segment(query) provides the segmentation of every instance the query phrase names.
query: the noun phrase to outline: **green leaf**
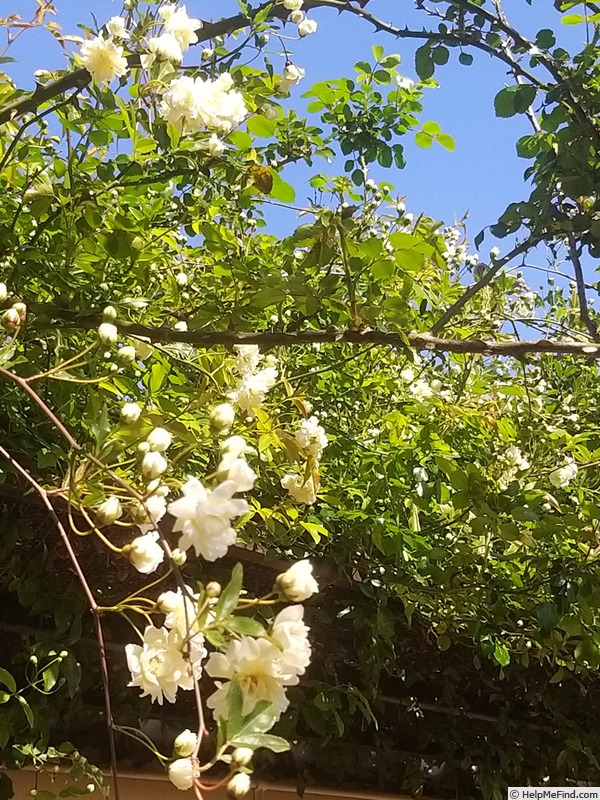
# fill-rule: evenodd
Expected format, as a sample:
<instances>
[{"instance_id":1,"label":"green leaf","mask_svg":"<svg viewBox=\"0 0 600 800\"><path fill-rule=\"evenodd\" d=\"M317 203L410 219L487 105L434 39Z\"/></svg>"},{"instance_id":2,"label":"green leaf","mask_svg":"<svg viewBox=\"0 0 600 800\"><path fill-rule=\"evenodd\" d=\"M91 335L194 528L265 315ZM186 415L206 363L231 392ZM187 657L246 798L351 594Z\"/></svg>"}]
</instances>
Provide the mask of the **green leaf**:
<instances>
[{"instance_id":1,"label":"green leaf","mask_svg":"<svg viewBox=\"0 0 600 800\"><path fill-rule=\"evenodd\" d=\"M418 75L421 80L427 80L433 76L435 69L435 65L429 45L423 45L416 50L415 57L415 68Z\"/></svg>"},{"instance_id":2,"label":"green leaf","mask_svg":"<svg viewBox=\"0 0 600 800\"><path fill-rule=\"evenodd\" d=\"M251 636L256 638L265 635L265 630L264 626L256 620L249 617L236 616L232 616L224 623L224 627L231 632L241 635Z\"/></svg>"},{"instance_id":3,"label":"green leaf","mask_svg":"<svg viewBox=\"0 0 600 800\"><path fill-rule=\"evenodd\" d=\"M385 51L383 46L377 44L372 46L373 55L377 62L380 62L382 59Z\"/></svg>"},{"instance_id":4,"label":"green leaf","mask_svg":"<svg viewBox=\"0 0 600 800\"><path fill-rule=\"evenodd\" d=\"M12 675L5 669L0 667L0 683L4 684L8 688L11 693L15 693L17 691L17 687L16 682Z\"/></svg>"},{"instance_id":5,"label":"green leaf","mask_svg":"<svg viewBox=\"0 0 600 800\"><path fill-rule=\"evenodd\" d=\"M444 65L448 62L449 58L449 50L444 46L439 46L434 48L431 54L431 58L436 65Z\"/></svg>"},{"instance_id":6,"label":"green leaf","mask_svg":"<svg viewBox=\"0 0 600 800\"><path fill-rule=\"evenodd\" d=\"M542 632L549 633L555 626L559 618L559 614L557 604L552 602L547 602L538 606L536 613Z\"/></svg>"},{"instance_id":7,"label":"green leaf","mask_svg":"<svg viewBox=\"0 0 600 800\"><path fill-rule=\"evenodd\" d=\"M247 121L246 126L249 132L255 136L259 137L268 138L272 137L277 127L277 120L268 119L264 116L260 115L251 116Z\"/></svg>"},{"instance_id":8,"label":"green leaf","mask_svg":"<svg viewBox=\"0 0 600 800\"><path fill-rule=\"evenodd\" d=\"M268 749L276 753L284 752L290 749L290 743L281 737L269 734L258 733L256 734L251 734L236 737L232 745L236 747L248 747L252 749L263 748Z\"/></svg>"},{"instance_id":9,"label":"green leaf","mask_svg":"<svg viewBox=\"0 0 600 800\"><path fill-rule=\"evenodd\" d=\"M30 727L34 727L34 717L33 712L30 706L25 698L21 695L15 695L22 707Z\"/></svg>"},{"instance_id":10,"label":"green leaf","mask_svg":"<svg viewBox=\"0 0 600 800\"><path fill-rule=\"evenodd\" d=\"M0 800L11 800L14 796L14 791L12 781L6 773L2 772L0 775Z\"/></svg>"},{"instance_id":11,"label":"green leaf","mask_svg":"<svg viewBox=\"0 0 600 800\"><path fill-rule=\"evenodd\" d=\"M415 141L418 146L422 148L427 149L431 147L434 141L433 137L429 134L423 131L420 131L415 134Z\"/></svg>"},{"instance_id":12,"label":"green leaf","mask_svg":"<svg viewBox=\"0 0 600 800\"><path fill-rule=\"evenodd\" d=\"M451 644L451 638L446 634L442 634L438 636L436 642L439 650L444 651L448 650Z\"/></svg>"},{"instance_id":13,"label":"green leaf","mask_svg":"<svg viewBox=\"0 0 600 800\"><path fill-rule=\"evenodd\" d=\"M452 152L455 150L455 141L453 137L448 134L442 133L437 136L436 141L442 146L449 151Z\"/></svg>"},{"instance_id":14,"label":"green leaf","mask_svg":"<svg viewBox=\"0 0 600 800\"><path fill-rule=\"evenodd\" d=\"M556 37L551 29L541 29L536 36L535 43L537 47L541 48L548 49L555 46L556 42Z\"/></svg>"},{"instance_id":15,"label":"green leaf","mask_svg":"<svg viewBox=\"0 0 600 800\"><path fill-rule=\"evenodd\" d=\"M234 675L230 683L229 690L227 694L228 712L226 735L229 741L236 737L242 725L242 713L244 697L238 678Z\"/></svg>"},{"instance_id":16,"label":"green leaf","mask_svg":"<svg viewBox=\"0 0 600 800\"><path fill-rule=\"evenodd\" d=\"M441 133L441 128L439 124L433 121L425 121L422 126L422 130L431 135L436 136Z\"/></svg>"},{"instance_id":17,"label":"green leaf","mask_svg":"<svg viewBox=\"0 0 600 800\"><path fill-rule=\"evenodd\" d=\"M220 622L230 616L230 615L236 607L238 603L243 581L243 569L242 565L238 563L234 567L231 574L231 578L228 584L223 590L214 611L216 622Z\"/></svg>"},{"instance_id":18,"label":"green leaf","mask_svg":"<svg viewBox=\"0 0 600 800\"><path fill-rule=\"evenodd\" d=\"M510 656L509 652L507 648L504 644L497 643L494 648L493 654L496 661L503 667L507 666L510 662Z\"/></svg>"},{"instance_id":19,"label":"green leaf","mask_svg":"<svg viewBox=\"0 0 600 800\"><path fill-rule=\"evenodd\" d=\"M273 198L285 203L293 203L295 199L295 189L289 184L283 181L279 174L274 170L272 170L273 180L273 185L270 194Z\"/></svg>"},{"instance_id":20,"label":"green leaf","mask_svg":"<svg viewBox=\"0 0 600 800\"><path fill-rule=\"evenodd\" d=\"M473 56L469 53L461 52L458 59L461 64L466 66L470 66L473 62Z\"/></svg>"},{"instance_id":21,"label":"green leaf","mask_svg":"<svg viewBox=\"0 0 600 800\"><path fill-rule=\"evenodd\" d=\"M523 113L531 106L535 99L536 93L536 88L527 84L521 84L504 88L496 95L494 103L496 116L505 118L513 116L518 113Z\"/></svg>"},{"instance_id":22,"label":"green leaf","mask_svg":"<svg viewBox=\"0 0 600 800\"><path fill-rule=\"evenodd\" d=\"M580 24L585 23L585 17L580 14L566 14L561 19L562 24L569 25L576 25Z\"/></svg>"}]
</instances>

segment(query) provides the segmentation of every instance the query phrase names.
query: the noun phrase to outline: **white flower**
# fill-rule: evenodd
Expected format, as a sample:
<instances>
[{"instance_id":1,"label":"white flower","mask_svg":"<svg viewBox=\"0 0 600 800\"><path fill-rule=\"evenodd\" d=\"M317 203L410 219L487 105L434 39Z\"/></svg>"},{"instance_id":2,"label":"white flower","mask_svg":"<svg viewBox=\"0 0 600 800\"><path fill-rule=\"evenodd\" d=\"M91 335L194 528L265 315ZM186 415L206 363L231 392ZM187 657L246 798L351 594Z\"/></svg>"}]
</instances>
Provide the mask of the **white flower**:
<instances>
[{"instance_id":1,"label":"white flower","mask_svg":"<svg viewBox=\"0 0 600 800\"><path fill-rule=\"evenodd\" d=\"M276 584L286 599L294 603L303 602L309 598L318 591L318 585L315 580L312 573L312 566L308 560L302 560L292 565L286 572L279 575L276 580Z\"/></svg>"},{"instance_id":2,"label":"white flower","mask_svg":"<svg viewBox=\"0 0 600 800\"><path fill-rule=\"evenodd\" d=\"M299 23L297 28L299 36L304 37L311 34L315 33L318 27L317 22L311 19L306 18Z\"/></svg>"},{"instance_id":3,"label":"white flower","mask_svg":"<svg viewBox=\"0 0 600 800\"><path fill-rule=\"evenodd\" d=\"M578 466L572 461L568 461L566 465L556 469L550 474L549 479L552 485L557 488L562 488L566 486L575 478L578 473Z\"/></svg>"},{"instance_id":4,"label":"white flower","mask_svg":"<svg viewBox=\"0 0 600 800\"><path fill-rule=\"evenodd\" d=\"M210 423L217 431L226 433L231 427L235 419L235 409L228 403L222 403L215 407L211 412L209 416Z\"/></svg>"},{"instance_id":5,"label":"white flower","mask_svg":"<svg viewBox=\"0 0 600 800\"><path fill-rule=\"evenodd\" d=\"M236 353L236 368L240 375L244 375L250 373L254 373L259 364L262 360L263 356L260 352L259 346L251 344L247 345L241 344L236 344L233 348Z\"/></svg>"},{"instance_id":6,"label":"white flower","mask_svg":"<svg viewBox=\"0 0 600 800\"><path fill-rule=\"evenodd\" d=\"M169 765L168 772L169 778L176 788L180 790L188 790L192 788L194 784L194 765L191 758L181 758L174 761Z\"/></svg>"},{"instance_id":7,"label":"white flower","mask_svg":"<svg viewBox=\"0 0 600 800\"><path fill-rule=\"evenodd\" d=\"M212 491L205 489L197 479L190 477L182 488L183 497L169 504L167 511L176 518L173 531L182 533L178 547L183 550L193 547L196 553L211 562L225 555L229 546L236 542L236 532L231 526L231 519L247 513L248 505L245 500L232 498L238 487L233 481L225 481Z\"/></svg>"},{"instance_id":8,"label":"white flower","mask_svg":"<svg viewBox=\"0 0 600 800\"><path fill-rule=\"evenodd\" d=\"M128 644L126 650L127 661L132 679L128 686L139 686L142 690L141 696L148 696L162 705L163 697L170 702L175 702L177 689L189 690L193 689L193 678L180 649L177 631L168 631L164 628L157 629L153 626L147 626L144 632L142 645Z\"/></svg>"},{"instance_id":9,"label":"white flower","mask_svg":"<svg viewBox=\"0 0 600 800\"><path fill-rule=\"evenodd\" d=\"M247 794L251 786L251 782L249 774L245 773L236 773L229 781L227 785L227 791L229 795L236 798L240 798Z\"/></svg>"},{"instance_id":10,"label":"white flower","mask_svg":"<svg viewBox=\"0 0 600 800\"><path fill-rule=\"evenodd\" d=\"M189 281L189 279L187 273L183 272L179 272L176 276L175 280L178 285L178 286L182 287L187 285Z\"/></svg>"},{"instance_id":11,"label":"white flower","mask_svg":"<svg viewBox=\"0 0 600 800\"><path fill-rule=\"evenodd\" d=\"M312 505L317 499L315 488L312 476L305 481L304 477L291 473L287 473L281 480L281 486L289 492L293 499L297 502Z\"/></svg>"},{"instance_id":12,"label":"white flower","mask_svg":"<svg viewBox=\"0 0 600 800\"><path fill-rule=\"evenodd\" d=\"M111 38L106 39L101 35L89 41L84 42L81 48L80 55L82 64L97 83L110 82L116 77L125 75L127 71L127 61L123 54L123 48L115 44Z\"/></svg>"},{"instance_id":13,"label":"white flower","mask_svg":"<svg viewBox=\"0 0 600 800\"><path fill-rule=\"evenodd\" d=\"M160 36L152 37L148 38L147 47L148 52L141 57L141 61L143 69L148 69L157 61L167 61L173 64L180 64L183 60L183 52L179 43L173 34L169 33L164 33Z\"/></svg>"},{"instance_id":14,"label":"white flower","mask_svg":"<svg viewBox=\"0 0 600 800\"><path fill-rule=\"evenodd\" d=\"M236 390L229 395L230 399L237 404L250 415L263 404L267 392L276 382L278 373L276 368L272 367L267 367L254 374L247 374L237 382Z\"/></svg>"},{"instance_id":15,"label":"white flower","mask_svg":"<svg viewBox=\"0 0 600 800\"><path fill-rule=\"evenodd\" d=\"M299 429L295 435L296 440L300 447L304 449L307 455L313 455L318 461L321 457L324 449L327 445L328 441L325 431L319 424L319 420L315 415L302 421Z\"/></svg>"},{"instance_id":16,"label":"white flower","mask_svg":"<svg viewBox=\"0 0 600 800\"><path fill-rule=\"evenodd\" d=\"M298 24L303 20L305 16L304 12L300 10L296 10L291 12L289 18L291 23Z\"/></svg>"},{"instance_id":17,"label":"white flower","mask_svg":"<svg viewBox=\"0 0 600 800\"><path fill-rule=\"evenodd\" d=\"M229 73L223 73L216 79L192 78L188 76L183 76L173 79L163 97L160 106L160 113L181 132L196 132L203 128L216 129L222 133L228 133L243 121L248 113L241 93L232 89L233 81Z\"/></svg>"},{"instance_id":18,"label":"white flower","mask_svg":"<svg viewBox=\"0 0 600 800\"><path fill-rule=\"evenodd\" d=\"M508 465L516 467L518 471L524 471L530 468L530 464L526 457L524 457L519 448L514 445L510 445L504 453L504 459Z\"/></svg>"},{"instance_id":19,"label":"white flower","mask_svg":"<svg viewBox=\"0 0 600 800\"><path fill-rule=\"evenodd\" d=\"M419 379L409 386L410 393L411 392L417 401L421 401L433 397L434 391L432 387L423 379Z\"/></svg>"},{"instance_id":20,"label":"white flower","mask_svg":"<svg viewBox=\"0 0 600 800\"><path fill-rule=\"evenodd\" d=\"M143 533L156 528L157 523L163 518L166 512L166 498L154 492L142 502L136 502L132 508L132 513L140 529Z\"/></svg>"},{"instance_id":21,"label":"white flower","mask_svg":"<svg viewBox=\"0 0 600 800\"><path fill-rule=\"evenodd\" d=\"M174 330L183 332L188 330L188 327L187 322L183 321L178 321L173 327Z\"/></svg>"},{"instance_id":22,"label":"white flower","mask_svg":"<svg viewBox=\"0 0 600 800\"><path fill-rule=\"evenodd\" d=\"M98 329L98 338L101 343L105 345L114 345L118 339L118 329L113 323L103 322Z\"/></svg>"},{"instance_id":23,"label":"white flower","mask_svg":"<svg viewBox=\"0 0 600 800\"><path fill-rule=\"evenodd\" d=\"M165 5L158 10L163 19L165 24L165 30L176 38L181 48L184 52L189 49L190 45L198 42L198 37L196 31L202 27L202 22L198 19L188 17L185 5L178 8L172 5Z\"/></svg>"},{"instance_id":24,"label":"white flower","mask_svg":"<svg viewBox=\"0 0 600 800\"><path fill-rule=\"evenodd\" d=\"M230 643L225 653L212 653L206 664L206 671L211 677L232 679L235 675L239 681L243 694L242 715L248 715L259 701L266 700L272 703L279 714L285 711L289 703L286 697L284 686L298 684L298 677L282 673L279 648L265 639L257 639L245 636ZM207 700L207 706L213 709L217 718L227 719L228 715L227 699L230 683L217 684L219 688Z\"/></svg>"},{"instance_id":25,"label":"white flower","mask_svg":"<svg viewBox=\"0 0 600 800\"><path fill-rule=\"evenodd\" d=\"M408 383L412 383L415 378L415 374L413 369L407 367L400 372L400 376L402 380Z\"/></svg>"},{"instance_id":26,"label":"white flower","mask_svg":"<svg viewBox=\"0 0 600 800\"><path fill-rule=\"evenodd\" d=\"M303 620L304 607L300 605L291 605L282 610L274 619L270 637L281 650L280 660L284 673L292 675L302 675L310 662L311 648L308 638L309 630Z\"/></svg>"},{"instance_id":27,"label":"white flower","mask_svg":"<svg viewBox=\"0 0 600 800\"><path fill-rule=\"evenodd\" d=\"M0 283L0 302L4 302L7 299L8 293L7 287L5 283Z\"/></svg>"},{"instance_id":28,"label":"white flower","mask_svg":"<svg viewBox=\"0 0 600 800\"><path fill-rule=\"evenodd\" d=\"M232 458L227 455L221 460L217 471L223 476L223 480L231 481L235 483L236 487L235 491L240 492L250 491L253 487L257 477L256 473L252 469L247 463L244 458Z\"/></svg>"},{"instance_id":29,"label":"white flower","mask_svg":"<svg viewBox=\"0 0 600 800\"><path fill-rule=\"evenodd\" d=\"M168 466L166 459L158 452L147 452L142 460L141 469L142 473L146 478L151 480L158 477L164 473Z\"/></svg>"},{"instance_id":30,"label":"white flower","mask_svg":"<svg viewBox=\"0 0 600 800\"><path fill-rule=\"evenodd\" d=\"M113 16L105 25L110 36L112 36L123 39L131 39L130 35L127 31L125 25L125 19L120 16Z\"/></svg>"},{"instance_id":31,"label":"white flower","mask_svg":"<svg viewBox=\"0 0 600 800\"><path fill-rule=\"evenodd\" d=\"M216 158L222 156L226 152L227 148L225 144L216 134L212 134L208 142L208 151L211 156Z\"/></svg>"},{"instance_id":32,"label":"white flower","mask_svg":"<svg viewBox=\"0 0 600 800\"><path fill-rule=\"evenodd\" d=\"M122 516L122 509L121 504L118 498L114 496L111 496L103 501L96 509L96 514L100 521L106 524L110 524Z\"/></svg>"},{"instance_id":33,"label":"white flower","mask_svg":"<svg viewBox=\"0 0 600 800\"><path fill-rule=\"evenodd\" d=\"M171 435L165 428L157 427L151 431L147 438L148 443L152 452L162 452L166 451L173 441Z\"/></svg>"},{"instance_id":34,"label":"white flower","mask_svg":"<svg viewBox=\"0 0 600 800\"><path fill-rule=\"evenodd\" d=\"M489 256L491 261L492 260L496 260L500 257L500 252L499 247L495 246L490 249Z\"/></svg>"},{"instance_id":35,"label":"white flower","mask_svg":"<svg viewBox=\"0 0 600 800\"><path fill-rule=\"evenodd\" d=\"M243 437L236 435L226 438L221 444L221 450L223 454L227 454L232 458L236 458L242 456L245 452L250 452L251 448L247 444Z\"/></svg>"},{"instance_id":36,"label":"white flower","mask_svg":"<svg viewBox=\"0 0 600 800\"><path fill-rule=\"evenodd\" d=\"M286 9L292 11L296 11L301 9L304 3L304 0L283 0L283 4Z\"/></svg>"},{"instance_id":37,"label":"white flower","mask_svg":"<svg viewBox=\"0 0 600 800\"><path fill-rule=\"evenodd\" d=\"M140 572L144 574L153 573L164 560L164 551L158 542L159 536L158 531L151 531L141 536L135 538L131 544L124 551L128 556L134 567Z\"/></svg>"},{"instance_id":38,"label":"white flower","mask_svg":"<svg viewBox=\"0 0 600 800\"><path fill-rule=\"evenodd\" d=\"M285 67L283 73L283 78L292 85L296 85L304 78L306 73L304 69L292 63L288 63Z\"/></svg>"},{"instance_id":39,"label":"white flower","mask_svg":"<svg viewBox=\"0 0 600 800\"><path fill-rule=\"evenodd\" d=\"M187 757L192 755L196 748L198 735L189 729L186 729L176 737L174 744L174 750L176 754L182 757Z\"/></svg>"}]
</instances>

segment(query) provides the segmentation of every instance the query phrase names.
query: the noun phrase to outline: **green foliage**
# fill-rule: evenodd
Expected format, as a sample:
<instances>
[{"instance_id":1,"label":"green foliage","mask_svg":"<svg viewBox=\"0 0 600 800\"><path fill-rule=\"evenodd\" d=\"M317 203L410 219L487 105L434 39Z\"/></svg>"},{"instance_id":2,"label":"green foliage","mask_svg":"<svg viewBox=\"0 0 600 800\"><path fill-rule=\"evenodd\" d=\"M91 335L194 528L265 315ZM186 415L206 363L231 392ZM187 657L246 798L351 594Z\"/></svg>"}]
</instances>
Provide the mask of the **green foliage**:
<instances>
[{"instance_id":1,"label":"green foliage","mask_svg":"<svg viewBox=\"0 0 600 800\"><path fill-rule=\"evenodd\" d=\"M238 412L232 433L246 437L258 482L238 527L242 543L279 562L311 558L324 591L310 606L315 663L290 691L291 709L271 734L278 710L262 699L245 715L242 682L231 680L227 720L207 721L219 754L236 747L284 752L290 741L301 742L302 768L320 779L498 800L508 784L598 782L596 704L600 658L598 415L600 396L594 309L582 313L581 287L570 287L567 260L600 254L598 52L594 15L566 13L563 24L586 23L590 40L574 58L556 44L560 34L544 27L529 42L487 3L442 2L436 31L390 30L398 38L416 38L416 85L399 74L400 56L377 44L355 64L354 74L310 85L306 116L299 115L283 81L290 54L264 49L281 7L240 5L257 59L241 58L247 45L227 34L199 70L204 79L228 71L250 114L240 126L222 135L227 151L213 156L208 126L193 135L165 120L160 101L166 85L180 73L163 62L143 71L136 60L120 83L79 85L13 117L8 112L0 129L0 222L5 336L0 344L2 442L0 588L17 617L0 665L0 743L7 766L68 767L72 778L108 791L101 774L71 745L59 745L63 728L82 736L82 747L96 745L101 680L88 604L55 524L37 498L49 498L106 615L118 745L139 759L139 721L153 721L149 704L132 695L122 648L132 634L109 614L140 591L123 549L140 523L124 485L146 495L139 446L157 426L173 437L165 483L173 493L190 474L217 485L223 473L210 408L225 401L237 382L231 345L263 334L278 360L278 381L251 419ZM511 265L497 271L497 254L480 262L469 246L464 221L450 228L424 213L410 216L392 184L413 146L455 148L453 137L423 115L426 94L453 53L467 67L481 51L508 63L518 78L493 99L497 118L527 115L533 130L516 142L530 186L489 229L496 237L528 236L547 245L550 280L535 293ZM225 588L208 602L209 567L190 553L182 575L203 600L197 620L211 648L224 651L233 639L269 637L272 599L259 612L245 594L242 565L214 565ZM314 406L329 440L321 463L298 443L297 424ZM269 206L297 204L303 216L280 237L271 232ZM316 503L297 502L280 484L291 468L314 485ZM515 359L494 359L492 345L512 346L531 337L543 340ZM28 95L0 74L0 113ZM101 502L118 495L126 513L110 523L97 522ZM119 342L98 341L107 306L113 307ZM133 6L138 41L151 29L153 11ZM244 578L268 593L273 585L248 558ZM309 166L312 197L292 179L294 162ZM154 584L135 622L156 618ZM119 415L124 401L140 404L140 418L130 424ZM165 731L182 730L181 718L163 708ZM0 797L11 798L10 780L1 776ZM454 306L468 283L474 288L468 302ZM77 783L57 796L80 795ZM169 522L164 535L177 547Z\"/></svg>"}]
</instances>

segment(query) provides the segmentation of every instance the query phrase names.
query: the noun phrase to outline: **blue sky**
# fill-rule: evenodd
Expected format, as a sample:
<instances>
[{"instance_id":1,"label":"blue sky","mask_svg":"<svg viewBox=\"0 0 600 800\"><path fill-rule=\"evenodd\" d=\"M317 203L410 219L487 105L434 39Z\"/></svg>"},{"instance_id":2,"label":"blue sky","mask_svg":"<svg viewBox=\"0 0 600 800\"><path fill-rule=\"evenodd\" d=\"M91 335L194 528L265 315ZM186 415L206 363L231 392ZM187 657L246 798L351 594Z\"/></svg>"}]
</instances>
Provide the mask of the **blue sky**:
<instances>
[{"instance_id":1,"label":"blue sky","mask_svg":"<svg viewBox=\"0 0 600 800\"><path fill-rule=\"evenodd\" d=\"M503 64L477 52L473 65L465 68L457 63L457 53L452 53L450 62L435 73L441 87L425 92L423 120L435 120L456 139L456 150L451 153L435 145L430 150L420 150L412 141L405 141L408 165L404 170L386 170L374 176L389 179L401 194L407 194L407 209L417 214L422 212L450 223L469 211L469 231L472 238L482 227L494 222L509 202L527 196L522 176L527 163L515 155L515 142L519 136L530 132L526 118L522 116L507 120L494 118L493 95L510 81ZM353 74L352 66L358 60L371 58L371 45L381 43L388 52L398 52L402 57L401 72L414 78L414 52L418 44L405 40L396 41L384 34L375 34L368 24L347 14L341 16L328 8L310 12L320 25L317 34L289 44L295 61L306 69L307 75L297 94L316 81ZM559 43L574 53L579 48L584 36L583 27L561 26L559 16L549 0L532 0L531 7L523 0L506 0L505 9L512 24L533 37L539 28L550 27L557 31ZM6 67L22 86L31 86L34 69L63 67L64 59L57 45L44 30L25 33L12 53L20 62ZM77 22L91 23L92 11L100 24L120 10L121 4L115 0L54 0L59 12L57 19L66 33L77 34ZM412 8L407 0L370 0L368 9L378 17L396 24L419 28L430 23L424 14ZM235 0L187 0L188 14L205 19L215 19L237 11ZM293 177L299 203L311 191L302 185L309 172L299 169ZM33 0L21 0L17 5L23 19L34 6ZM275 227L288 226L284 219L277 219ZM316 168L328 171L324 163Z\"/></svg>"}]
</instances>

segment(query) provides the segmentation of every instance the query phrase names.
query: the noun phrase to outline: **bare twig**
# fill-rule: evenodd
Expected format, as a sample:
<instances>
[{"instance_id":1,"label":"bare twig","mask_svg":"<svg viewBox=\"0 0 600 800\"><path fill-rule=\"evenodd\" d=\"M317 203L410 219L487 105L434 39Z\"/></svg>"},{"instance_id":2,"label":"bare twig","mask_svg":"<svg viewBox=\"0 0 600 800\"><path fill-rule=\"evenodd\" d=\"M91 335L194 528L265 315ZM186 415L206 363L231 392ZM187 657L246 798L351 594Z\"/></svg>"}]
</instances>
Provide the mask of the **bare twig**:
<instances>
[{"instance_id":1,"label":"bare twig","mask_svg":"<svg viewBox=\"0 0 600 800\"><path fill-rule=\"evenodd\" d=\"M568 247L570 259L573 264L580 312L580 317L583 324L594 341L600 341L597 326L590 316L587 301L584 276L576 241L572 232L568 233Z\"/></svg>"}]
</instances>

